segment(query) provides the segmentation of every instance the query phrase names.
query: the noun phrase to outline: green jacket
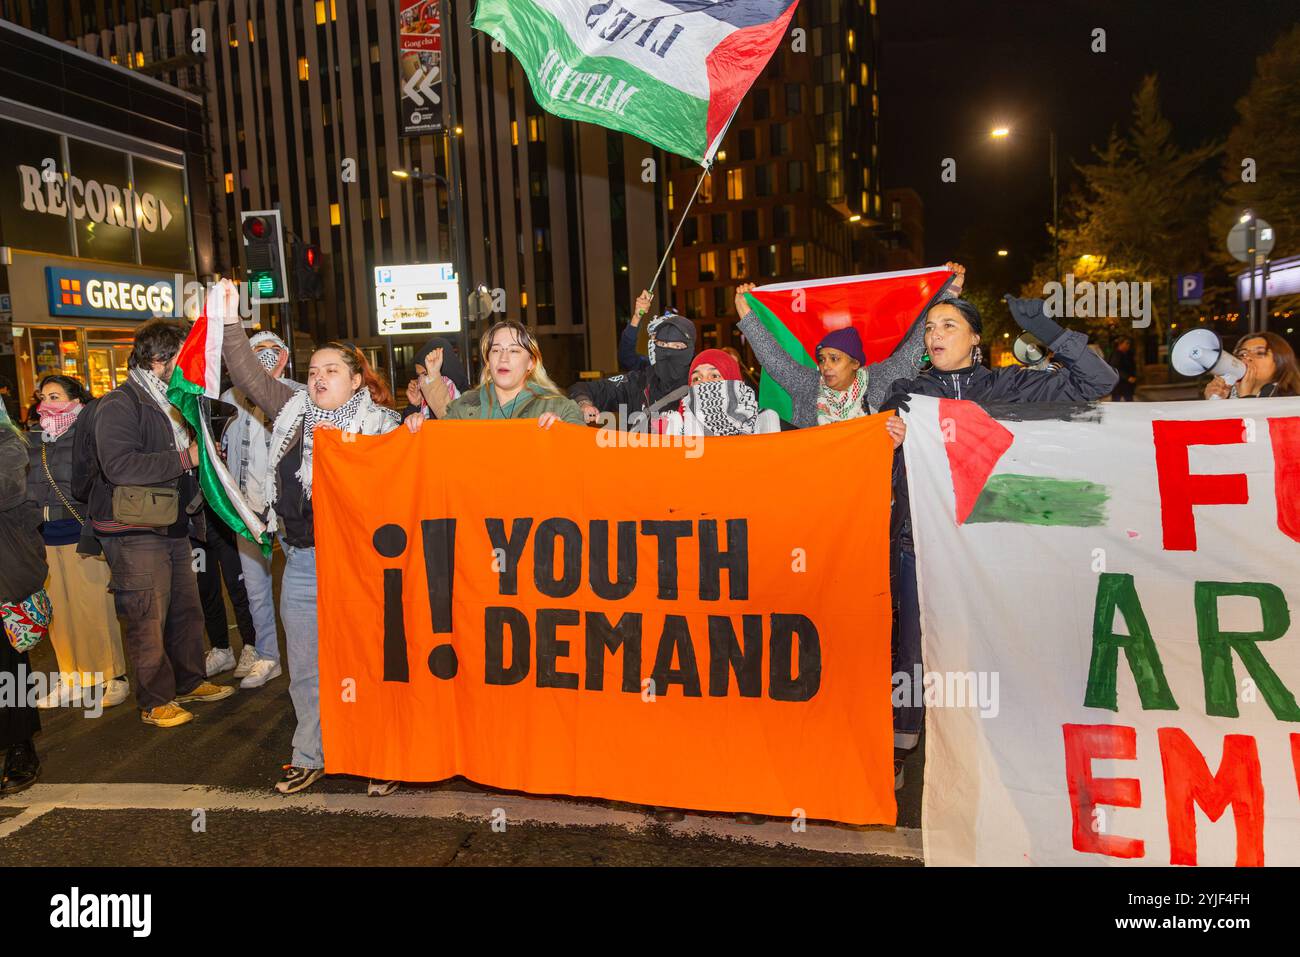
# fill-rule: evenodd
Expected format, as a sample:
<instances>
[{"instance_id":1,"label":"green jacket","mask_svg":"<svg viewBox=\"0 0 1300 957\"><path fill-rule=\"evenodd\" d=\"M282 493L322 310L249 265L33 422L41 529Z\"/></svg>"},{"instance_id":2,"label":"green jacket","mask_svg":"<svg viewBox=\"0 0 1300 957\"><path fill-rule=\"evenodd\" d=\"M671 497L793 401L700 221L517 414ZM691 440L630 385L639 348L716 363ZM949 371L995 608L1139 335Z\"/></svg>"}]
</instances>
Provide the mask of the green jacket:
<instances>
[{"instance_id":1,"label":"green jacket","mask_svg":"<svg viewBox=\"0 0 1300 957\"><path fill-rule=\"evenodd\" d=\"M508 403L510 419L535 419L547 412L552 412L562 421L578 425L585 425L584 417L576 402L563 396L550 394L534 383L528 383L512 405ZM447 408L446 419L489 419L490 411L486 403L493 401L489 391L493 387L489 384L485 387L473 388L452 402Z\"/></svg>"}]
</instances>

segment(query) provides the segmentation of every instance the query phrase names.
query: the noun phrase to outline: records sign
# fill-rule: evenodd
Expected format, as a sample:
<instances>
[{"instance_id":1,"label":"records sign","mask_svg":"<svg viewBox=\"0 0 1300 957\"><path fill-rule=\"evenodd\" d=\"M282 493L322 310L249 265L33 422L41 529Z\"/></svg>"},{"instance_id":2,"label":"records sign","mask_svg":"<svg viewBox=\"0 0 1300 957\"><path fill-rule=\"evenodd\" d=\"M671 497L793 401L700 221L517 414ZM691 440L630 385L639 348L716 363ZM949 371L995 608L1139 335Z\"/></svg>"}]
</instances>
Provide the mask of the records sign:
<instances>
[{"instance_id":1,"label":"records sign","mask_svg":"<svg viewBox=\"0 0 1300 957\"><path fill-rule=\"evenodd\" d=\"M443 130L442 46L440 0L400 0L398 51L401 122L401 134L410 137Z\"/></svg>"}]
</instances>

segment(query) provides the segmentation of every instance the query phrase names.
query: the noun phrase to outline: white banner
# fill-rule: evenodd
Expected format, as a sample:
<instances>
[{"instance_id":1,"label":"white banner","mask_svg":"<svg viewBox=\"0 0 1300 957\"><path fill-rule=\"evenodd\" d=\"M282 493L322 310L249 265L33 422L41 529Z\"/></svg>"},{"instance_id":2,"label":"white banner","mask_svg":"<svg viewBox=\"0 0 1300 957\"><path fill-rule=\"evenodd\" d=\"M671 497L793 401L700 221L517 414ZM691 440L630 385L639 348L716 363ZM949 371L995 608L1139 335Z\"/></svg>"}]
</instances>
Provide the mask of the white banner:
<instances>
[{"instance_id":1,"label":"white banner","mask_svg":"<svg viewBox=\"0 0 1300 957\"><path fill-rule=\"evenodd\" d=\"M920 594L927 710L923 828L926 863L939 865L1300 864L1300 623L1292 623L1291 607L1300 601L1300 398L1077 406L1003 405L984 409L967 402L912 397L905 445ZM997 690L992 708L974 704L974 687Z\"/></svg>"}]
</instances>

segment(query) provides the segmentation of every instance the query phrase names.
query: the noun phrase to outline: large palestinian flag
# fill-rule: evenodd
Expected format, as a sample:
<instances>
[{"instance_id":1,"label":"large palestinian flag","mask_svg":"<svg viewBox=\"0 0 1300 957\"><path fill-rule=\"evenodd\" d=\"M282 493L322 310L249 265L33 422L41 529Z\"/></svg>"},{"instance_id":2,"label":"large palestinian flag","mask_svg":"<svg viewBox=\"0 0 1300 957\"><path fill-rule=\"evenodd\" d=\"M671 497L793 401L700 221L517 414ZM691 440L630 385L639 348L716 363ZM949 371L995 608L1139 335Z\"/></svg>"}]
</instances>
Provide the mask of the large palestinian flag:
<instances>
[{"instance_id":1,"label":"large palestinian flag","mask_svg":"<svg viewBox=\"0 0 1300 957\"><path fill-rule=\"evenodd\" d=\"M786 29L798 0L620 0L611 3L586 0L479 0L473 26L502 42L521 61L539 105L553 114L630 133L664 149L705 164L712 159L728 123L746 92L766 65Z\"/></svg>"},{"instance_id":2,"label":"large palestinian flag","mask_svg":"<svg viewBox=\"0 0 1300 957\"><path fill-rule=\"evenodd\" d=\"M931 302L941 294L954 274L943 267L919 269L768 285L755 288L747 297L752 310L788 353L804 365L815 368L815 346L827 333L851 325L859 331L868 365L888 357ZM773 409L788 422L793 416L790 396L766 374L760 383L760 407Z\"/></svg>"},{"instance_id":3,"label":"large palestinian flag","mask_svg":"<svg viewBox=\"0 0 1300 957\"><path fill-rule=\"evenodd\" d=\"M235 307L230 297L234 287L228 280L221 280L210 289L202 313L194 323L180 351L168 388L168 397L194 429L201 452L199 462L200 484L208 505L232 530L258 544L269 554L270 541L264 524L243 498L236 482L218 452L219 445L211 431L208 401L220 396L221 354L225 310Z\"/></svg>"}]
</instances>

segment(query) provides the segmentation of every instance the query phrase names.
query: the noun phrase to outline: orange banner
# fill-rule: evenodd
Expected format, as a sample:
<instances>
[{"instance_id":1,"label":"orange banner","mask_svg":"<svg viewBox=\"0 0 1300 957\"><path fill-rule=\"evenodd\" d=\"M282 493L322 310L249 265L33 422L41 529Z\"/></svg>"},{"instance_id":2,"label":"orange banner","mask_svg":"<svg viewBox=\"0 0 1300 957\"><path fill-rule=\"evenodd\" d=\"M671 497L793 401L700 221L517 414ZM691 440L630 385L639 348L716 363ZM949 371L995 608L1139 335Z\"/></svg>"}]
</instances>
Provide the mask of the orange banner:
<instances>
[{"instance_id":1,"label":"orange banner","mask_svg":"<svg viewBox=\"0 0 1300 957\"><path fill-rule=\"evenodd\" d=\"M445 421L376 438L317 433L314 497L318 571L320 697L327 771L414 782L458 776L504 789L608 798L641 804L867 823L894 824L888 540L891 450L882 415L815 429L760 436L670 439L558 425L544 432L533 421Z\"/></svg>"}]
</instances>

